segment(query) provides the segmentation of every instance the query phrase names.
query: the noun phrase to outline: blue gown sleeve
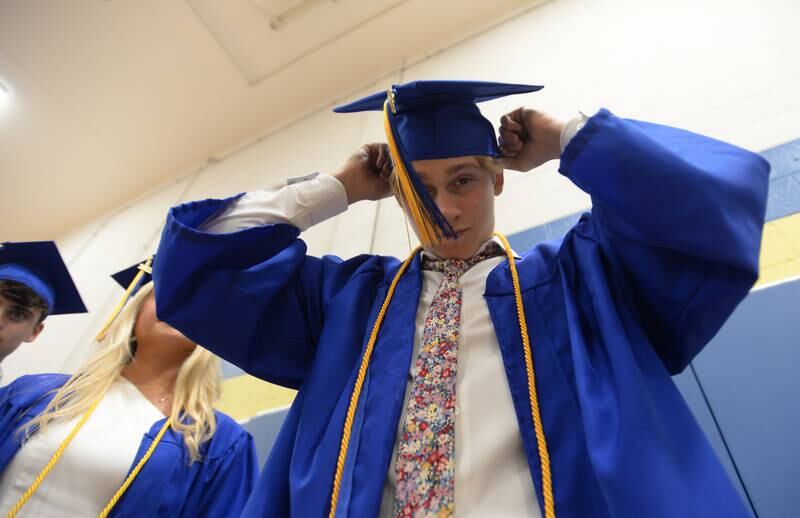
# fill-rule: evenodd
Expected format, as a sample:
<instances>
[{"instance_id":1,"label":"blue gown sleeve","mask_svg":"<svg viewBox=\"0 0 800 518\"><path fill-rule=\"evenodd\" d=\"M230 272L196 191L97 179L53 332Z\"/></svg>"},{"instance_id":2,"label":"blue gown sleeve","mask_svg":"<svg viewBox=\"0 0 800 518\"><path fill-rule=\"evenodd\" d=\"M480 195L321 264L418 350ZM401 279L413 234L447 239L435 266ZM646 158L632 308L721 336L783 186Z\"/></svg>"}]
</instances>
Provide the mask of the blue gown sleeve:
<instances>
[{"instance_id":1,"label":"blue gown sleeve","mask_svg":"<svg viewBox=\"0 0 800 518\"><path fill-rule=\"evenodd\" d=\"M0 389L0 471L5 468L16 453L23 439L22 428L31 418L41 412L59 387L64 384L69 376L58 374L38 374L21 376Z\"/></svg>"},{"instance_id":2,"label":"blue gown sleeve","mask_svg":"<svg viewBox=\"0 0 800 518\"><path fill-rule=\"evenodd\" d=\"M769 164L758 155L732 145L676 128L619 118L602 109L586 123L564 150L560 171L591 196L593 207L587 223L589 232L599 244L603 252L607 275L641 326L670 373L679 373L714 335L757 279L761 234L764 223L769 171Z\"/></svg>"},{"instance_id":3,"label":"blue gown sleeve","mask_svg":"<svg viewBox=\"0 0 800 518\"><path fill-rule=\"evenodd\" d=\"M46 406L49 400L48 395L54 395L56 390L67 380L69 376L58 374L38 374L34 375L22 375L7 385L0 388L0 438L4 438L19 430L22 414L32 417Z\"/></svg>"},{"instance_id":4,"label":"blue gown sleeve","mask_svg":"<svg viewBox=\"0 0 800 518\"><path fill-rule=\"evenodd\" d=\"M239 517L255 485L258 475L259 469L255 446L251 435L240 428L240 434L226 453L221 457L208 460L208 465L200 474L201 480L193 484L194 495L189 495L187 502L192 502L191 509L185 509L184 516L213 518L222 517Z\"/></svg>"},{"instance_id":5,"label":"blue gown sleeve","mask_svg":"<svg viewBox=\"0 0 800 518\"><path fill-rule=\"evenodd\" d=\"M23 437L21 427L23 423L20 418L26 407L23 395L19 394L29 383L30 376L23 376L0 388L0 472L2 472L16 453Z\"/></svg>"},{"instance_id":6,"label":"blue gown sleeve","mask_svg":"<svg viewBox=\"0 0 800 518\"><path fill-rule=\"evenodd\" d=\"M10 436L14 433L15 423L17 419L19 411L18 406L14 400L15 391L20 383L19 379L13 381L9 384L0 388L0 437L5 438Z\"/></svg>"},{"instance_id":7,"label":"blue gown sleeve","mask_svg":"<svg viewBox=\"0 0 800 518\"><path fill-rule=\"evenodd\" d=\"M259 378L293 388L299 388L314 357L327 306L346 283L371 256L361 256L345 261L333 256L318 258L307 255L305 243L298 238L299 230L288 224L270 224L225 234L212 234L198 230L202 223L233 201L236 197L223 200L206 200L188 203L171 209L160 241L153 272L158 318L179 330L199 344Z\"/></svg>"}]
</instances>

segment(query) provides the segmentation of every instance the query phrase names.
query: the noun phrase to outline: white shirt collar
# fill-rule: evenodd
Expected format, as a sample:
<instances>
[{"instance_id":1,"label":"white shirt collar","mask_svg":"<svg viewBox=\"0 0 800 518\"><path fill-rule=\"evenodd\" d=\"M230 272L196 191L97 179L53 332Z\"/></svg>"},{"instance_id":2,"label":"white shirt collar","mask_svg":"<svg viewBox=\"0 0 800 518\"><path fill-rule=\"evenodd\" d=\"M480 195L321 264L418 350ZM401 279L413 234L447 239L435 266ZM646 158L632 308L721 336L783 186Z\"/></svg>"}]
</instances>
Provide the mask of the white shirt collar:
<instances>
[{"instance_id":1,"label":"white shirt collar","mask_svg":"<svg viewBox=\"0 0 800 518\"><path fill-rule=\"evenodd\" d=\"M484 250L489 244L493 242L498 244L501 248L505 250L502 242L497 236L493 236L493 237L485 242L478 250L476 254ZM438 259L443 259L430 251L422 250L422 255L429 258ZM521 259L521 257L512 247L511 251L515 258L516 259Z\"/></svg>"}]
</instances>

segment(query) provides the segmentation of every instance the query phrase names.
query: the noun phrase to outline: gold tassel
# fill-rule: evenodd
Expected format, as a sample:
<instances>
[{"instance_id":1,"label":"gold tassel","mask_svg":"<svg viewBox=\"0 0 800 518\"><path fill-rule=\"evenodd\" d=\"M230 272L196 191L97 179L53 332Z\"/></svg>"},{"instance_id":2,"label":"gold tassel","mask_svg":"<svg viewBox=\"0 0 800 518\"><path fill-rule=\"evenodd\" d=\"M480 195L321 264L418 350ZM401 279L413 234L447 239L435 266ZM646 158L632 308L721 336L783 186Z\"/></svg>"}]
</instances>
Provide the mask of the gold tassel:
<instances>
[{"instance_id":1,"label":"gold tassel","mask_svg":"<svg viewBox=\"0 0 800 518\"><path fill-rule=\"evenodd\" d=\"M95 340L99 342L105 338L109 328L119 314L130 297L134 289L138 284L144 275L152 273L152 264L153 258L151 255L145 262L138 265L139 270L134 278L127 288L122 298L106 322L96 336Z\"/></svg>"},{"instance_id":2,"label":"gold tassel","mask_svg":"<svg viewBox=\"0 0 800 518\"><path fill-rule=\"evenodd\" d=\"M442 241L442 236L433 220L424 208L418 194L414 189L409 174L401 157L394 136L389 119L388 110L393 99L390 95L384 105L384 128L391 156L394 163L398 189L397 195L400 199L401 205L406 209L406 213L411 217L423 247L429 247L437 244Z\"/></svg>"}]
</instances>

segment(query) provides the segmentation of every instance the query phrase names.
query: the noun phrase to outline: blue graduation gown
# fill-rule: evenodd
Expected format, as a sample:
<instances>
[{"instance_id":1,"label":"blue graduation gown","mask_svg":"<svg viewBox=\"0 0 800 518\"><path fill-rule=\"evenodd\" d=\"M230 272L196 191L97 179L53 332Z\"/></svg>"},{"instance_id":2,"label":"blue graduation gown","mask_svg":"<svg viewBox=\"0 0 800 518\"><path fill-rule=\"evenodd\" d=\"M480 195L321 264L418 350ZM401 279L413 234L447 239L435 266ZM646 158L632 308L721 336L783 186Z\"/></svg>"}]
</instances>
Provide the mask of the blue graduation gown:
<instances>
[{"instance_id":1,"label":"blue graduation gown","mask_svg":"<svg viewBox=\"0 0 800 518\"><path fill-rule=\"evenodd\" d=\"M183 443L182 435L170 429L164 435L150 458L110 514L113 518L172 517L239 517L258 476L258 464L252 437L239 425L224 413L216 412L217 429L212 439L202 447L203 459L188 466L188 453ZM0 390L0 472L5 469L19 449L21 436L16 432L34 416L42 412L57 390L69 377L59 374L40 374L21 377ZM155 423L145 435L130 469L138 463L166 421L162 419Z\"/></svg>"},{"instance_id":2,"label":"blue graduation gown","mask_svg":"<svg viewBox=\"0 0 800 518\"><path fill-rule=\"evenodd\" d=\"M737 517L749 514L669 375L680 372L717 331L757 278L759 246L764 219L769 167L758 155L721 142L674 128L621 119L601 109L570 142L561 159L560 171L592 196L593 207L561 241L536 245L517 261L534 358L540 405L551 457L556 515L560 517ZM232 202L228 199L188 203L171 209L159 248L154 273L159 317L254 376L299 390L243 516L326 517L344 419L362 351L388 286L400 264L394 257L363 255L344 261L335 257L310 257L295 227L283 224L266 225L218 236L199 231L200 224ZM418 256L398 285L378 338L354 423L337 516L375 516L379 507L407 383L422 275ZM540 471L527 388L523 354L508 263L503 262L487 278L485 296L497 336L537 498L542 506Z\"/></svg>"}]
</instances>

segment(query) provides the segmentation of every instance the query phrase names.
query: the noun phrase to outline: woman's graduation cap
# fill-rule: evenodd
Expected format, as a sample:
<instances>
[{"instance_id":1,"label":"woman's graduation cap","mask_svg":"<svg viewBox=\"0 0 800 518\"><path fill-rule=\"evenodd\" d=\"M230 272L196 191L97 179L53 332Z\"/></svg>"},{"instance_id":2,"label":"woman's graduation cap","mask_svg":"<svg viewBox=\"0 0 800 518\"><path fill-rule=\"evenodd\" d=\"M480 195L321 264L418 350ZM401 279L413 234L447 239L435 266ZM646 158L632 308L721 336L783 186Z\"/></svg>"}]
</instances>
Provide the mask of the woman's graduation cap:
<instances>
[{"instance_id":1,"label":"woman's graduation cap","mask_svg":"<svg viewBox=\"0 0 800 518\"><path fill-rule=\"evenodd\" d=\"M47 303L47 315L85 313L87 310L55 243L51 241L0 243L0 280L15 281L29 287Z\"/></svg>"},{"instance_id":2,"label":"woman's graduation cap","mask_svg":"<svg viewBox=\"0 0 800 518\"><path fill-rule=\"evenodd\" d=\"M501 157L493 125L480 112L477 103L515 94L527 93L539 90L544 86L471 81L417 81L393 86L385 92L379 92L348 104L336 107L333 111L340 113L383 110L384 116L384 129L395 168L400 200L413 220L424 246L430 245L456 235L431 198L411 164L413 160L439 159L461 156L480 156Z\"/></svg>"},{"instance_id":3,"label":"woman's graduation cap","mask_svg":"<svg viewBox=\"0 0 800 518\"><path fill-rule=\"evenodd\" d=\"M128 300L135 295L142 286L152 280L152 263L155 258L155 254L145 260L111 275L112 278L122 287L126 290L122 298L102 328L98 333L95 338L98 342L104 339L109 328L124 307Z\"/></svg>"}]
</instances>

